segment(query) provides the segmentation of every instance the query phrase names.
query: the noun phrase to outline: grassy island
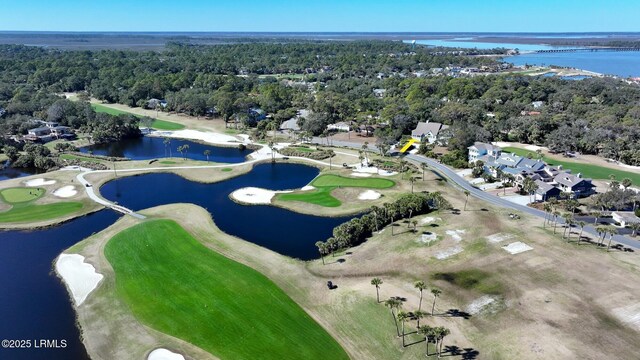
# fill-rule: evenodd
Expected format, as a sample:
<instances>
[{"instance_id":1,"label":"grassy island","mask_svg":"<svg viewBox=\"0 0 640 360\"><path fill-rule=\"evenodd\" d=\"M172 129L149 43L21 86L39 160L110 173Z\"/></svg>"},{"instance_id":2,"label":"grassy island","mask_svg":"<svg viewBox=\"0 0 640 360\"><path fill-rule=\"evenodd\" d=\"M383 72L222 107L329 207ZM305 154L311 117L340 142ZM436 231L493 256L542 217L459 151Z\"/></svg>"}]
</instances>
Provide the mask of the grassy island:
<instances>
[{"instance_id":1,"label":"grassy island","mask_svg":"<svg viewBox=\"0 0 640 360\"><path fill-rule=\"evenodd\" d=\"M58 218L78 211L83 208L83 204L79 202L63 202L44 204L34 204L34 201L40 198L45 194L46 190L42 188L36 188L17 187L4 189L0 191L0 199L5 203L12 206L9 210L0 212L0 223L19 223L43 221Z\"/></svg>"}]
</instances>

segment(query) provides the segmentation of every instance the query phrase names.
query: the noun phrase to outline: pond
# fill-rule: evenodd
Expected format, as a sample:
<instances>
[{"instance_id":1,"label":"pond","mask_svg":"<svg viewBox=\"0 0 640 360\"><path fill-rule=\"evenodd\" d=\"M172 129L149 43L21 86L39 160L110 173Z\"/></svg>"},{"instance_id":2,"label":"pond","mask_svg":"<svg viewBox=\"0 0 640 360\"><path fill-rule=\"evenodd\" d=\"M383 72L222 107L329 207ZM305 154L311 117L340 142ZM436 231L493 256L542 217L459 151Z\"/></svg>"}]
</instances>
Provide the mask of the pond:
<instances>
[{"instance_id":1,"label":"pond","mask_svg":"<svg viewBox=\"0 0 640 360\"><path fill-rule=\"evenodd\" d=\"M193 203L208 209L219 228L228 233L286 255L302 259L318 258L318 253L314 243L331 237L332 229L351 217L328 218L299 214L284 209L268 206L244 206L231 201L228 194L237 189L248 185L270 189L290 189L302 187L310 182L319 172L317 168L296 164L262 164L256 166L250 173L215 184L205 184L193 182L172 174L152 174L122 178L105 184L101 189L103 196L136 210L171 203ZM79 338L79 332L75 325L75 314L66 290L52 270L52 262L62 251L87 237L104 229L114 223L119 218L115 212L104 210L54 227L32 231L10 231L0 232L0 315L0 339L38 339L67 340L67 347L63 349L0 350L0 359L88 359L87 354Z\"/></svg>"},{"instance_id":2,"label":"pond","mask_svg":"<svg viewBox=\"0 0 640 360\"><path fill-rule=\"evenodd\" d=\"M32 168L14 168L10 167L8 160L6 163L0 163L0 181L18 178L36 174L43 171L38 171L38 169Z\"/></svg>"},{"instance_id":3,"label":"pond","mask_svg":"<svg viewBox=\"0 0 640 360\"><path fill-rule=\"evenodd\" d=\"M205 149L210 151L209 160L213 162L230 163L237 163L245 161L245 157L253 151L249 149L240 150L238 147L225 147L203 144L187 140L171 138L168 144L164 144L164 138L144 136L140 138L127 139L112 143L102 144L98 144L80 148L80 152L85 153L90 153L97 155L119 157L125 157L134 160L146 160L173 156L174 157L181 157L186 156L188 159L206 161L207 157L204 154ZM184 154L180 154L177 150L178 146L188 145L189 149Z\"/></svg>"}]
</instances>

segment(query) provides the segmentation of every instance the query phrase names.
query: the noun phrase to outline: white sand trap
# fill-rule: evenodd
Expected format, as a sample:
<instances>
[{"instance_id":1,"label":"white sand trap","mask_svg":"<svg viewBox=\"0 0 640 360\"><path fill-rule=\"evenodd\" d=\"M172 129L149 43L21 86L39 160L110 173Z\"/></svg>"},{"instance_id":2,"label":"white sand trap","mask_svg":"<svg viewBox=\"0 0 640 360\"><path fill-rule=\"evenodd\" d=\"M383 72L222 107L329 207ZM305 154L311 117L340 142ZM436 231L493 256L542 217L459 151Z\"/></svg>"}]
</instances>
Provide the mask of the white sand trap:
<instances>
[{"instance_id":1,"label":"white sand trap","mask_svg":"<svg viewBox=\"0 0 640 360\"><path fill-rule=\"evenodd\" d=\"M165 137L200 140L209 143L214 144L218 144L241 143L236 137L228 135L217 133L209 132L205 132L194 130L184 129L186 130L168 131L154 131L147 136L160 137Z\"/></svg>"},{"instance_id":2,"label":"white sand trap","mask_svg":"<svg viewBox=\"0 0 640 360\"><path fill-rule=\"evenodd\" d=\"M47 180L43 178L39 178L30 180L24 182L26 186L34 187L48 185L52 185L56 183L56 181L54 180Z\"/></svg>"},{"instance_id":3,"label":"white sand trap","mask_svg":"<svg viewBox=\"0 0 640 360\"><path fill-rule=\"evenodd\" d=\"M422 225L430 223L441 220L440 218L429 217L425 217L419 221L419 224Z\"/></svg>"},{"instance_id":4,"label":"white sand trap","mask_svg":"<svg viewBox=\"0 0 640 360\"><path fill-rule=\"evenodd\" d=\"M353 172L359 173L378 174L376 175L389 176L395 175L398 173L396 172L392 172L384 170L381 170L376 167L363 167L362 165L358 164L353 170Z\"/></svg>"},{"instance_id":5,"label":"white sand trap","mask_svg":"<svg viewBox=\"0 0 640 360\"><path fill-rule=\"evenodd\" d=\"M185 360L184 356L180 354L175 353L163 348L159 348L154 350L148 355L147 360Z\"/></svg>"},{"instance_id":6,"label":"white sand trap","mask_svg":"<svg viewBox=\"0 0 640 360\"><path fill-rule=\"evenodd\" d=\"M371 190L367 190L359 194L358 199L361 200L375 200L380 198L381 196L382 195L378 192Z\"/></svg>"},{"instance_id":7,"label":"white sand trap","mask_svg":"<svg viewBox=\"0 0 640 360\"><path fill-rule=\"evenodd\" d=\"M99 282L103 279L103 275L96 272L94 266L84 262L84 257L78 254L66 254L62 253L58 258L55 265L57 271L63 279L67 286L71 292L77 306L81 305L87 297L97 286Z\"/></svg>"},{"instance_id":8,"label":"white sand trap","mask_svg":"<svg viewBox=\"0 0 640 360\"><path fill-rule=\"evenodd\" d=\"M465 312L466 312L472 315L475 315L481 312L481 311L496 300L493 297L486 295L477 299L472 302L466 307Z\"/></svg>"},{"instance_id":9,"label":"white sand trap","mask_svg":"<svg viewBox=\"0 0 640 360\"><path fill-rule=\"evenodd\" d=\"M447 230L446 233L448 235L455 241L458 242L462 241L461 233L462 234L466 233L465 232L465 230Z\"/></svg>"},{"instance_id":10,"label":"white sand trap","mask_svg":"<svg viewBox=\"0 0 640 360\"><path fill-rule=\"evenodd\" d=\"M273 197L278 193L287 193L292 191L276 191L268 190L260 188L252 187L247 187L236 190L229 195L234 199L243 203L252 204L270 204Z\"/></svg>"},{"instance_id":11,"label":"white sand trap","mask_svg":"<svg viewBox=\"0 0 640 360\"><path fill-rule=\"evenodd\" d=\"M615 317L619 319L622 322L627 324L631 326L637 330L640 330L640 303L637 303L630 305L613 309L612 311Z\"/></svg>"},{"instance_id":12,"label":"white sand trap","mask_svg":"<svg viewBox=\"0 0 640 360\"><path fill-rule=\"evenodd\" d=\"M417 242L427 244L429 244L434 241L437 240L437 235L434 233L430 233L426 234L422 234L417 240Z\"/></svg>"},{"instance_id":13,"label":"white sand trap","mask_svg":"<svg viewBox=\"0 0 640 360\"><path fill-rule=\"evenodd\" d=\"M521 242L515 242L508 245L501 247L505 250L511 254L517 254L528 251L533 250L533 248L526 244Z\"/></svg>"},{"instance_id":14,"label":"white sand trap","mask_svg":"<svg viewBox=\"0 0 640 360\"><path fill-rule=\"evenodd\" d=\"M507 142L493 142L492 144L499 147L511 147L512 144Z\"/></svg>"},{"instance_id":15,"label":"white sand trap","mask_svg":"<svg viewBox=\"0 0 640 360\"><path fill-rule=\"evenodd\" d=\"M59 197L63 198L67 198L75 196L77 193L77 191L74 186L70 185L69 185L58 189L53 192L53 195Z\"/></svg>"},{"instance_id":16,"label":"white sand trap","mask_svg":"<svg viewBox=\"0 0 640 360\"><path fill-rule=\"evenodd\" d=\"M354 177L369 177L373 175L369 173L364 173L352 172L350 175Z\"/></svg>"},{"instance_id":17,"label":"white sand trap","mask_svg":"<svg viewBox=\"0 0 640 360\"><path fill-rule=\"evenodd\" d=\"M308 191L316 189L315 187L310 185L307 185L303 187L299 190L304 191Z\"/></svg>"},{"instance_id":18,"label":"white sand trap","mask_svg":"<svg viewBox=\"0 0 640 360\"><path fill-rule=\"evenodd\" d=\"M526 148L525 149L529 150L536 151L540 149L542 149L542 147L534 145L528 145L524 147Z\"/></svg>"},{"instance_id":19,"label":"white sand trap","mask_svg":"<svg viewBox=\"0 0 640 360\"><path fill-rule=\"evenodd\" d=\"M511 234L499 233L497 233L486 237L487 240L491 243L499 243L503 241L508 240L515 238L515 235Z\"/></svg>"},{"instance_id":20,"label":"white sand trap","mask_svg":"<svg viewBox=\"0 0 640 360\"><path fill-rule=\"evenodd\" d=\"M463 248L459 246L454 246L456 247L449 248L441 251L435 254L435 258L439 260L442 260L450 257L460 253L463 251Z\"/></svg>"}]
</instances>

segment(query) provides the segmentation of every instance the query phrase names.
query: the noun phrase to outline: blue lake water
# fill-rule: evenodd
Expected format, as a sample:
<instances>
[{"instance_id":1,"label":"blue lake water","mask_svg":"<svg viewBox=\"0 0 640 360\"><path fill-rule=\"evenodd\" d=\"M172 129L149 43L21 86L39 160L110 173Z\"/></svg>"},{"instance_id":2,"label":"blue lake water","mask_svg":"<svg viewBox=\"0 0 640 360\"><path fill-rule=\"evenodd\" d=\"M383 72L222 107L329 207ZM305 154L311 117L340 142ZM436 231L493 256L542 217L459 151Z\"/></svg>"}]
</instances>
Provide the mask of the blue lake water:
<instances>
[{"instance_id":1,"label":"blue lake water","mask_svg":"<svg viewBox=\"0 0 640 360\"><path fill-rule=\"evenodd\" d=\"M329 218L298 214L284 209L268 206L244 206L231 201L228 196L232 191L245 186L255 186L270 189L289 189L302 187L310 182L319 172L317 168L296 164L260 164L249 173L217 184L203 184L189 181L172 174L152 174L122 178L105 184L100 190L104 196L136 210L163 204L184 202L197 204L208 210L219 228L230 234L289 256L305 259L317 258L318 254L314 244L331 236L332 229L351 217ZM51 228L33 231L0 231L0 331L0 339L38 339L67 340L67 347L63 349L0 350L0 359L41 359L56 360L79 359L84 360L88 358L75 324L75 314L66 290L52 270L53 261L62 251L87 237L104 229L114 223L119 217L115 212L104 210Z\"/></svg>"},{"instance_id":2,"label":"blue lake water","mask_svg":"<svg viewBox=\"0 0 640 360\"><path fill-rule=\"evenodd\" d=\"M596 52L582 52L560 53L539 53L525 54L504 58L505 61L518 65L533 65L546 66L553 65L565 67L570 67L592 71L600 73L620 76L624 77L633 76L635 77L640 76L640 52L626 52L604 51Z\"/></svg>"},{"instance_id":3,"label":"blue lake water","mask_svg":"<svg viewBox=\"0 0 640 360\"><path fill-rule=\"evenodd\" d=\"M204 150L211 150L209 160L213 162L233 163L237 163L245 161L245 157L253 151L248 149L241 150L236 147L222 147L198 143L191 141L179 139L171 139L169 144L164 145L164 138L156 137L140 137L142 138L128 139L116 143L100 144L80 148L80 152L87 153L91 152L95 155L121 157L125 157L134 160L145 160L172 156L175 157L180 157L184 156L177 151L178 146L189 145L189 149L185 154L187 158L194 160L208 160L204 154Z\"/></svg>"},{"instance_id":4,"label":"blue lake water","mask_svg":"<svg viewBox=\"0 0 640 360\"><path fill-rule=\"evenodd\" d=\"M5 180L19 178L39 173L35 170L37 169L15 168L8 167L4 168L0 167L0 181Z\"/></svg>"},{"instance_id":5,"label":"blue lake water","mask_svg":"<svg viewBox=\"0 0 640 360\"><path fill-rule=\"evenodd\" d=\"M446 47L466 48L473 49L485 50L497 48L518 49L521 51L525 51L544 50L560 48L561 47L538 44L526 44L504 43L465 41L466 40L471 40L471 38L461 38L458 40L416 40L417 44L433 46ZM410 40L405 40L404 43L410 43Z\"/></svg>"}]
</instances>

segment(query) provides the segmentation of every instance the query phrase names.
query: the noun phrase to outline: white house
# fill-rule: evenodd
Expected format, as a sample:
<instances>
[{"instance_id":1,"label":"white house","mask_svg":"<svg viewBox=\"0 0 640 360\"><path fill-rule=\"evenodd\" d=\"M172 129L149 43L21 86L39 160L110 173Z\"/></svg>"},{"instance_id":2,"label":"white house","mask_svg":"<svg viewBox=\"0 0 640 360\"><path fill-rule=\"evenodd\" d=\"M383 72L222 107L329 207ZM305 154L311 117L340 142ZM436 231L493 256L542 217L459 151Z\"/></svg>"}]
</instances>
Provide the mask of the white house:
<instances>
[{"instance_id":1,"label":"white house","mask_svg":"<svg viewBox=\"0 0 640 360\"><path fill-rule=\"evenodd\" d=\"M341 131L347 132L351 130L351 125L345 122L339 122L337 123L328 125L327 128L328 130Z\"/></svg>"},{"instance_id":2,"label":"white house","mask_svg":"<svg viewBox=\"0 0 640 360\"><path fill-rule=\"evenodd\" d=\"M411 133L412 138L418 141L425 139L430 143L434 143L437 139L440 132L448 128L448 126L440 123L434 122L419 122L416 128Z\"/></svg>"},{"instance_id":3,"label":"white house","mask_svg":"<svg viewBox=\"0 0 640 360\"><path fill-rule=\"evenodd\" d=\"M618 223L623 227L625 227L630 225L634 223L640 223L640 218L639 218L632 212L626 212L619 211L615 212L612 212L612 217L614 221Z\"/></svg>"},{"instance_id":4,"label":"white house","mask_svg":"<svg viewBox=\"0 0 640 360\"><path fill-rule=\"evenodd\" d=\"M468 157L468 161L471 163L478 161L481 157L486 156L495 160L501 155L502 151L500 147L485 143L475 142L473 146L468 147L469 152Z\"/></svg>"}]
</instances>

